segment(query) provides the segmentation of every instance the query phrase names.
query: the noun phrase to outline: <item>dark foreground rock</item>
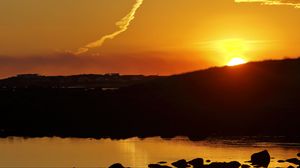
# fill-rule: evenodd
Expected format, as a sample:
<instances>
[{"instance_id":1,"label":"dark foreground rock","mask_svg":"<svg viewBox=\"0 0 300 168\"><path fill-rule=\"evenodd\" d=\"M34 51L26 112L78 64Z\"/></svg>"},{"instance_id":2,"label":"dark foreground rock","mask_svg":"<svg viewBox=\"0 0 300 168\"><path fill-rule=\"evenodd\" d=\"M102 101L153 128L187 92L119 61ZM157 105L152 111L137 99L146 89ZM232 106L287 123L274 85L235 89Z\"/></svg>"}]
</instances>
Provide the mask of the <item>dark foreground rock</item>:
<instances>
[{"instance_id":1,"label":"dark foreground rock","mask_svg":"<svg viewBox=\"0 0 300 168\"><path fill-rule=\"evenodd\" d=\"M170 166L157 164L150 164L149 163L148 168L172 168Z\"/></svg>"},{"instance_id":2,"label":"dark foreground rock","mask_svg":"<svg viewBox=\"0 0 300 168\"><path fill-rule=\"evenodd\" d=\"M234 161L230 162L226 163L228 162L213 162L207 166L205 167L210 168L238 168L242 165L240 163L236 161Z\"/></svg>"},{"instance_id":3,"label":"dark foreground rock","mask_svg":"<svg viewBox=\"0 0 300 168\"><path fill-rule=\"evenodd\" d=\"M189 167L189 166L186 160L182 159L183 160L179 160L177 161L172 163L173 166L179 168L184 168Z\"/></svg>"},{"instance_id":4,"label":"dark foreground rock","mask_svg":"<svg viewBox=\"0 0 300 168\"><path fill-rule=\"evenodd\" d=\"M252 166L245 164L241 165L241 168L250 168Z\"/></svg>"},{"instance_id":5,"label":"dark foreground rock","mask_svg":"<svg viewBox=\"0 0 300 168\"><path fill-rule=\"evenodd\" d=\"M268 167L268 166L270 162L270 155L267 150L264 150L264 151L256 153L254 153L251 157L251 162L254 166L261 167Z\"/></svg>"},{"instance_id":6,"label":"dark foreground rock","mask_svg":"<svg viewBox=\"0 0 300 168\"><path fill-rule=\"evenodd\" d=\"M108 168L125 168L122 164L118 163L116 163L112 165Z\"/></svg>"},{"instance_id":7,"label":"dark foreground rock","mask_svg":"<svg viewBox=\"0 0 300 168\"><path fill-rule=\"evenodd\" d=\"M290 158L292 159L287 159L286 162L292 163L296 165L299 165L300 167L300 160L296 158Z\"/></svg>"},{"instance_id":8,"label":"dark foreground rock","mask_svg":"<svg viewBox=\"0 0 300 168\"><path fill-rule=\"evenodd\" d=\"M188 164L189 164L195 168L202 168L204 164L204 159L200 158L195 158L197 159L194 159L188 162Z\"/></svg>"},{"instance_id":9,"label":"dark foreground rock","mask_svg":"<svg viewBox=\"0 0 300 168\"><path fill-rule=\"evenodd\" d=\"M237 161L225 162L219 162L203 163L206 161L202 158L198 158L188 161L188 162L184 159L179 160L175 162L171 163L171 166L165 165L168 163L164 161L159 162L155 164L150 164L149 163L148 168L174 168L172 166L179 168L185 168L189 167L198 168L249 168L253 166L256 167L262 167L267 168L269 165L271 159L270 155L267 150L266 150L256 153L255 153L251 156L251 160L252 166L251 166L247 164L241 164L241 163ZM293 166L291 165L287 168L292 168L297 167L295 168L300 168L300 160L296 158L290 158L292 159L283 160L279 160L276 162L281 163L287 162L293 164L295 165ZM116 163L112 165L108 168L125 168L122 164L118 163Z\"/></svg>"},{"instance_id":10,"label":"dark foreground rock","mask_svg":"<svg viewBox=\"0 0 300 168\"><path fill-rule=\"evenodd\" d=\"M157 163L159 164L166 164L168 162L164 161L160 161L160 162Z\"/></svg>"}]
</instances>

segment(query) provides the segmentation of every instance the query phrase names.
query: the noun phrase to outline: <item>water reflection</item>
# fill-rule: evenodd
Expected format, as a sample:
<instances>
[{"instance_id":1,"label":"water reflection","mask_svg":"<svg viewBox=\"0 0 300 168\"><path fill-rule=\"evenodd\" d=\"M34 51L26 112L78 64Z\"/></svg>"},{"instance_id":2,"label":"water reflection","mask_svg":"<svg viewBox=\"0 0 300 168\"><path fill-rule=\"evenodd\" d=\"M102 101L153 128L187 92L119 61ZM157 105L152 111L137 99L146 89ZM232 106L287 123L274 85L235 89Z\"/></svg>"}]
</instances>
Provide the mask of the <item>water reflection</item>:
<instances>
[{"instance_id":1,"label":"water reflection","mask_svg":"<svg viewBox=\"0 0 300 168\"><path fill-rule=\"evenodd\" d=\"M147 151L146 151L138 145L138 140L137 140L131 139L133 140L124 140L120 142L120 149L125 152L123 153L119 153L127 158L124 159L130 161L129 165L132 167L143 167L148 164L149 164L148 154Z\"/></svg>"},{"instance_id":2,"label":"water reflection","mask_svg":"<svg viewBox=\"0 0 300 168\"><path fill-rule=\"evenodd\" d=\"M0 139L0 167L89 167L107 167L113 163L120 162L125 166L136 167L146 167L150 163L156 163L160 161L166 161L169 163L181 159L185 159L189 160L200 157L214 161L231 161L236 160L242 163L250 159L251 154L266 149L268 150L273 158L269 167L283 167L291 164L279 163L276 161L282 159L294 158L300 150L300 144L296 143L292 144L286 143L264 142L253 142L245 143L245 140L241 141L229 140L209 140L194 142L188 140L184 138L180 138L169 140L165 140L158 138L150 138L142 140L135 138L124 140L115 140L105 139L101 140L89 139L72 139L50 138L37 138L31 139L13 138L7 139Z\"/></svg>"}]
</instances>

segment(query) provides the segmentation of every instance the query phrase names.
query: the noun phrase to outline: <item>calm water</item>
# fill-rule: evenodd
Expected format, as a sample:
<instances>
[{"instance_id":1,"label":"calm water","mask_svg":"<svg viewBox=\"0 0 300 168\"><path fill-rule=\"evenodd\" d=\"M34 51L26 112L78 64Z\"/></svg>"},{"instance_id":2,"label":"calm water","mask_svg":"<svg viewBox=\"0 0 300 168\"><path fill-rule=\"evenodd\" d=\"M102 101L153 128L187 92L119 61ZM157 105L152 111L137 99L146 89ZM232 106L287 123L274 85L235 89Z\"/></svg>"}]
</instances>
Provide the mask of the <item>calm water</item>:
<instances>
[{"instance_id":1,"label":"calm water","mask_svg":"<svg viewBox=\"0 0 300 168\"><path fill-rule=\"evenodd\" d=\"M188 140L184 138L178 138L170 140L165 140L158 138L149 138L143 140L136 138L125 140L115 140L105 139L101 140L87 139L72 139L50 138L36 138L32 139L12 138L0 139L0 167L89 167L107 167L113 163L120 162L125 166L136 167L146 167L150 163L156 163L160 161L166 161L169 163L181 159L192 159L200 157L214 161L231 161L236 160L242 163L248 160L253 153L266 149L268 150L273 158L270 167L287 166L287 164L277 163L277 160L297 157L296 155L300 150L300 144L294 143L257 142L250 141L228 140L209 140L194 142Z\"/></svg>"}]
</instances>

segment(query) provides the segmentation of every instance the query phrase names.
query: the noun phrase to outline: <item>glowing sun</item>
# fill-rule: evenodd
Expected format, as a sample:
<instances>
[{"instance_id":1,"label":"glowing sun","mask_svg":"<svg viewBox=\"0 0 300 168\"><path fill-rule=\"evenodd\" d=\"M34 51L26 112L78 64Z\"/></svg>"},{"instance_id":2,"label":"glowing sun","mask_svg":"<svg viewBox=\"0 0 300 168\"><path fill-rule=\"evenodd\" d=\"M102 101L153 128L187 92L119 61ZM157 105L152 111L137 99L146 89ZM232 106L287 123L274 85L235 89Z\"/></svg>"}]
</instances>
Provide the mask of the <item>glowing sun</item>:
<instances>
[{"instance_id":1,"label":"glowing sun","mask_svg":"<svg viewBox=\"0 0 300 168\"><path fill-rule=\"evenodd\" d=\"M234 66L244 64L248 62L245 60L246 59L235 57L237 58L233 58L226 64L229 66Z\"/></svg>"}]
</instances>

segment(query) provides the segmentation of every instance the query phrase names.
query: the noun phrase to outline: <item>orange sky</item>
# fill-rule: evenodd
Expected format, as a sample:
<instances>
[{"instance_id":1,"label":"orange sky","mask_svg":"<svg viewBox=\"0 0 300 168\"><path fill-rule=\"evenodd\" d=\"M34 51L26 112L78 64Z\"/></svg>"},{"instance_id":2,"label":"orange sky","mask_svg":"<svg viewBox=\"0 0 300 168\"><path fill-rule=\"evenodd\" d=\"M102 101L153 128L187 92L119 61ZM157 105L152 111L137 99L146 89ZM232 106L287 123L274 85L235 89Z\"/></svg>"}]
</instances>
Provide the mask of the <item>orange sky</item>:
<instances>
[{"instance_id":1,"label":"orange sky","mask_svg":"<svg viewBox=\"0 0 300 168\"><path fill-rule=\"evenodd\" d=\"M299 6L300 0L162 0L145 0L137 6L136 10L132 10L136 0L31 0L1 0L0 10L0 78L21 73L38 73L46 75L117 72L128 74L159 74L164 75L184 72L214 66L224 65L233 57L242 57L249 61L300 56L300 50L299 46L300 40L300 10ZM89 44L98 40L102 37L120 31L113 39L106 39L102 45L91 47L88 51L81 54L73 54L81 48L85 48ZM118 27L114 24L130 13L131 20Z\"/></svg>"}]
</instances>

